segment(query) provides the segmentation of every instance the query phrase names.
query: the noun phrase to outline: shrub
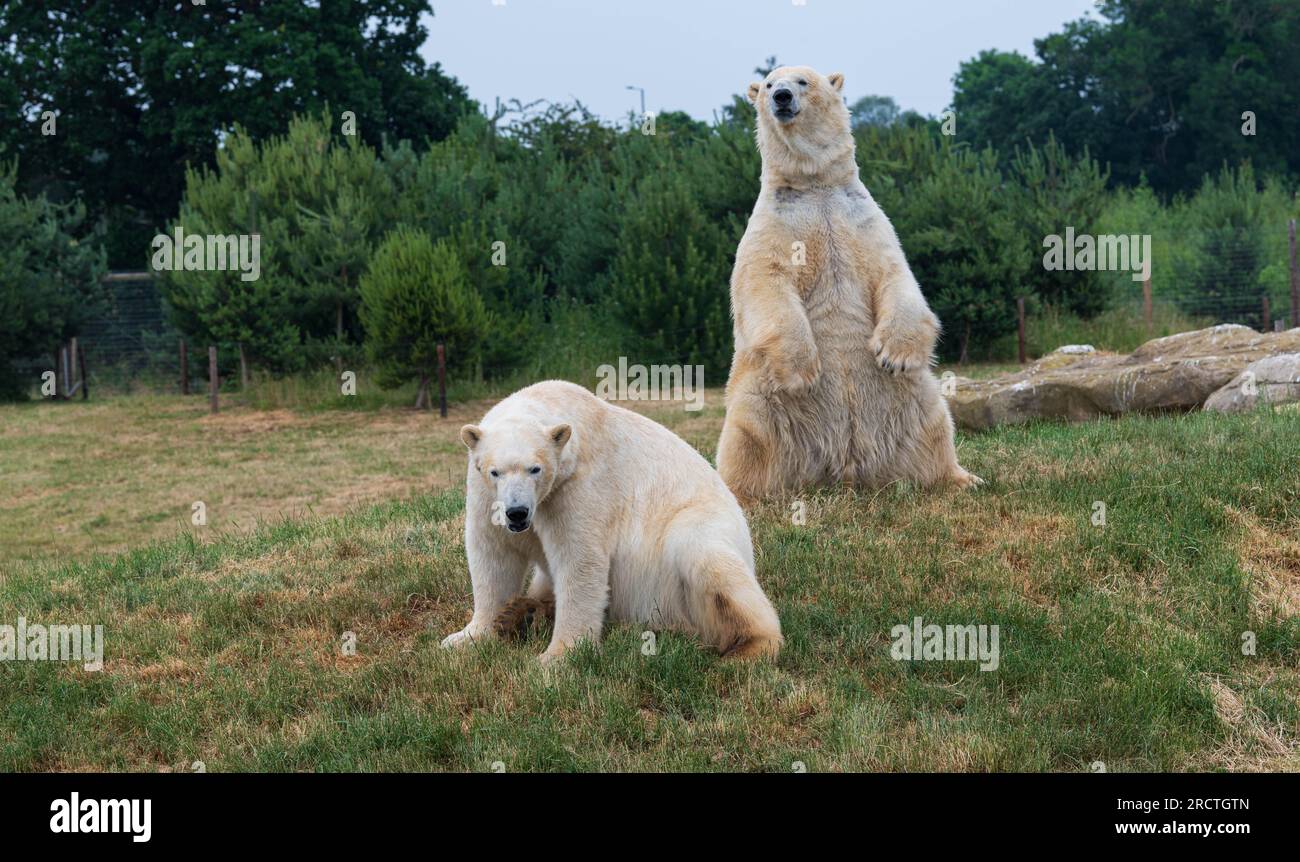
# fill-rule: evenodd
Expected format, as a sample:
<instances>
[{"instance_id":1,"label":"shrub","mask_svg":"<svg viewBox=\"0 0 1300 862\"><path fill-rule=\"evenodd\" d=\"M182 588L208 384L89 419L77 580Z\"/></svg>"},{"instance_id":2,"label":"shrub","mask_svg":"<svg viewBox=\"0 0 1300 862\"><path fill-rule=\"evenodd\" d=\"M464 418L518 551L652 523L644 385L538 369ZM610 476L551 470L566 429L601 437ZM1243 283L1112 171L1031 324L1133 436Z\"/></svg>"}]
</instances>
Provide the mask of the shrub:
<instances>
[{"instance_id":1,"label":"shrub","mask_svg":"<svg viewBox=\"0 0 1300 862\"><path fill-rule=\"evenodd\" d=\"M472 368L480 361L482 347L491 327L488 313L480 297L469 288L469 272L451 244L444 239L434 243L425 232L400 226L388 235L373 256L368 272L361 278L361 319L365 327L367 352L377 370L380 385L392 389L414 378L420 381L416 407L429 407L428 384L437 367L437 345L444 344L448 370Z\"/></svg>"}]
</instances>

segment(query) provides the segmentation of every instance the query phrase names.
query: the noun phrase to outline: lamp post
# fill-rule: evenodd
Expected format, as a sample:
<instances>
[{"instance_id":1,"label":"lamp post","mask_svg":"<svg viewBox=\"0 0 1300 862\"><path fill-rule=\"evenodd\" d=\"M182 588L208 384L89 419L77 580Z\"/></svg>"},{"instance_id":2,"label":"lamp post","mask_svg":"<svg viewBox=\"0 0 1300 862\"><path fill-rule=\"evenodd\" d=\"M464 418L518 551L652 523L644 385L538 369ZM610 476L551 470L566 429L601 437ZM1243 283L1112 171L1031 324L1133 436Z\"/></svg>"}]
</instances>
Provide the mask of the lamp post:
<instances>
[{"instance_id":1,"label":"lamp post","mask_svg":"<svg viewBox=\"0 0 1300 862\"><path fill-rule=\"evenodd\" d=\"M625 89L639 91L640 97L641 115L645 117L645 92L644 88L631 85L627 85Z\"/></svg>"}]
</instances>

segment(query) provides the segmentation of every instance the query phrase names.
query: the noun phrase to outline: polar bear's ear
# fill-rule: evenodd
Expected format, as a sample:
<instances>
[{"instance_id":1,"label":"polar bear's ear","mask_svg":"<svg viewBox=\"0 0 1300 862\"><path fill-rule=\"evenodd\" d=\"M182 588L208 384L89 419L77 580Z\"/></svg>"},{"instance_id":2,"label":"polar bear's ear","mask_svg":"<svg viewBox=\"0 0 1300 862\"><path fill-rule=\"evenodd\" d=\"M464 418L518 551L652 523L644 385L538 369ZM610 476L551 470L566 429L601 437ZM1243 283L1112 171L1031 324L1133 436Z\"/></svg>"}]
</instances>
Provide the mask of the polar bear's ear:
<instances>
[{"instance_id":1,"label":"polar bear's ear","mask_svg":"<svg viewBox=\"0 0 1300 862\"><path fill-rule=\"evenodd\" d=\"M836 72L829 75L827 80L837 92L841 91L844 83L844 74Z\"/></svg>"},{"instance_id":2,"label":"polar bear's ear","mask_svg":"<svg viewBox=\"0 0 1300 862\"><path fill-rule=\"evenodd\" d=\"M567 424L559 424L548 429L547 434L551 441L557 448L562 449L570 439L572 431L571 426Z\"/></svg>"},{"instance_id":3,"label":"polar bear's ear","mask_svg":"<svg viewBox=\"0 0 1300 862\"><path fill-rule=\"evenodd\" d=\"M480 441L483 435L482 429L472 424L467 424L462 427L460 434L462 440L469 450L473 450Z\"/></svg>"},{"instance_id":4,"label":"polar bear's ear","mask_svg":"<svg viewBox=\"0 0 1300 862\"><path fill-rule=\"evenodd\" d=\"M748 87L747 96L749 102L756 105L760 89L760 84L757 82L751 82Z\"/></svg>"}]
</instances>

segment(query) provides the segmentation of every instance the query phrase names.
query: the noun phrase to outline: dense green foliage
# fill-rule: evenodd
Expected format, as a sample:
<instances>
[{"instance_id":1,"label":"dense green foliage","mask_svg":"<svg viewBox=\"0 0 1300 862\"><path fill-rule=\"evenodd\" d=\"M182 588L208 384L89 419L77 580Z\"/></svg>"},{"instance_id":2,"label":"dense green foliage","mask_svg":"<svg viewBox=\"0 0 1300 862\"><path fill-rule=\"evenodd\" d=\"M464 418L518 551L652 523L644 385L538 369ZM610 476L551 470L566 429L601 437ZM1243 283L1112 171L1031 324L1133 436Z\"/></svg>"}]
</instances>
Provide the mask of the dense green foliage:
<instances>
[{"instance_id":1,"label":"dense green foliage","mask_svg":"<svg viewBox=\"0 0 1300 862\"><path fill-rule=\"evenodd\" d=\"M354 114L359 135L376 144L384 137L422 141L444 137L471 105L464 88L418 54L429 33L420 18L432 14L427 0L303 3L298 0L263 0L257 3L123 2L80 3L69 0L9 0L0 6L0 148L20 157L20 188L30 194L44 191L55 201L81 199L93 218L106 220L110 261L117 267L140 268L151 228L174 216L186 179L186 165L212 165L221 132L238 124L256 140L283 133L286 119L296 113L314 113L328 104ZM43 112L56 115L55 134L43 134Z\"/></svg>"},{"instance_id":2,"label":"dense green foliage","mask_svg":"<svg viewBox=\"0 0 1300 862\"><path fill-rule=\"evenodd\" d=\"M1101 19L1082 19L1036 42L1036 62L1014 53L987 51L962 66L955 80L954 106L960 139L996 146L1005 156L1028 140L1041 144L1053 131L1072 153L1088 149L1112 170L1115 180L1132 185L1145 178L1161 193L1194 192L1205 175L1249 159L1261 173L1300 175L1300 92L1295 83L1300 77L1300 5L1290 0L1181 0L1169 3L1146 0L1103 0L1097 4ZM1254 115L1254 134L1243 134L1248 111Z\"/></svg>"},{"instance_id":3,"label":"dense green foliage","mask_svg":"<svg viewBox=\"0 0 1300 862\"><path fill-rule=\"evenodd\" d=\"M391 225L395 204L392 182L373 151L353 137L335 133L329 114L293 120L287 133L258 142L238 127L218 150L215 167L189 171L181 210L171 229L179 225L185 234L260 235L260 276L248 281L238 269L165 271L162 285L179 329L201 343L242 343L254 364L277 371L292 371L313 365L359 341L357 284L372 249Z\"/></svg>"},{"instance_id":4,"label":"dense green foliage","mask_svg":"<svg viewBox=\"0 0 1300 862\"><path fill-rule=\"evenodd\" d=\"M361 280L361 318L366 329L368 356L379 374L380 385L398 386L414 376L422 381L418 405L423 405L428 381L437 368L437 346L444 345L450 370L472 366L479 358L480 348L491 332L490 317L479 295L469 288L470 274L451 241L442 238L435 244L424 232L402 227L392 231L374 254L370 267Z\"/></svg>"},{"instance_id":5,"label":"dense green foliage","mask_svg":"<svg viewBox=\"0 0 1300 862\"><path fill-rule=\"evenodd\" d=\"M0 132L0 143L20 155L18 183L85 200L90 216L107 218L110 260L128 231L136 256L156 230L259 237L260 277L245 281L238 270L168 272L160 283L175 330L199 344L219 344L225 362L239 344L255 368L279 374L357 362L367 355L359 289L376 249L394 229L420 231L477 299L491 328L450 365L472 381L558 375L612 361L703 364L710 385L724 381L732 352L727 287L734 254L760 187L753 108L738 95L708 124L671 111L626 126L602 123L578 105L508 106L487 117L470 109L460 86L412 55L426 34L416 21L423 0L387 0L367 13L399 35L377 36L349 3L312 9L274 0L252 10L187 8L160 26L160 7L95 6L84 15L17 2L0 11L0 34L28 39L32 50L0 49L0 105L26 122ZM861 95L850 105L862 178L892 220L920 285L944 324L943 358L1006 356L1020 297L1057 332L1078 331L1076 323L1135 310L1142 290L1132 271L1049 270L1043 255L1049 236L1108 234L1152 238L1151 287L1164 320L1261 322L1265 297L1278 318L1288 310L1285 222L1300 213L1295 200L1297 118L1294 91L1277 83L1295 70L1296 11L1277 2L1163 4L1105 0L1100 20L1082 20L1038 42L1038 60L988 52L964 65L955 85L956 127L900 109L889 96ZM65 124L38 149L32 144L41 110L49 105L96 119L89 129ZM426 364L390 343L383 380L394 385ZM183 74L197 47L224 71L195 81ZM52 322L44 334L10 351L45 351L69 326ZM1258 135L1241 135L1241 110L1256 112ZM257 52L281 37L303 51ZM95 37L104 33L135 34L125 45ZM314 32L321 43L298 47L298 32ZM217 21L223 33L198 40ZM122 78L91 74L113 66ZM173 179L171 165L192 165Z\"/></svg>"},{"instance_id":6,"label":"dense green foliage","mask_svg":"<svg viewBox=\"0 0 1300 862\"><path fill-rule=\"evenodd\" d=\"M13 167L0 166L0 289L0 401L24 397L34 381L18 379L11 363L20 359L52 356L61 344L79 332L79 328L98 307L103 294L99 281L104 271L103 251L84 230L85 210L78 205L54 205L42 196L31 200L16 193Z\"/></svg>"}]
</instances>

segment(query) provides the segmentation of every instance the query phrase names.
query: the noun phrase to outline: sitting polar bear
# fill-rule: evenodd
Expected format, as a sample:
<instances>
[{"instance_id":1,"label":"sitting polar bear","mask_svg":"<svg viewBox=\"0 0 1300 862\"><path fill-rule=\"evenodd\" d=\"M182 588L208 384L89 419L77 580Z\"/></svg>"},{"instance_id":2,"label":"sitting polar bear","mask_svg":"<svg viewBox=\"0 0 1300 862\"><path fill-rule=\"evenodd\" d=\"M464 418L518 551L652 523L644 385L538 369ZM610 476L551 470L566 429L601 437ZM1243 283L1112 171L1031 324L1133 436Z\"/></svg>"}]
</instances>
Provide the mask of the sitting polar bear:
<instances>
[{"instance_id":1,"label":"sitting polar bear","mask_svg":"<svg viewBox=\"0 0 1300 862\"><path fill-rule=\"evenodd\" d=\"M581 639L600 637L605 617L693 633L728 657L774 656L782 643L778 616L757 582L749 530L741 509L716 472L693 448L662 426L638 414L607 403L575 384L551 380L529 386L492 407L479 425L465 425L460 434L469 451L465 540L475 608L468 626L442 641L447 648L493 635L518 606L525 572L535 569L524 603L555 606L554 634L541 662L553 661Z\"/></svg>"},{"instance_id":2,"label":"sitting polar bear","mask_svg":"<svg viewBox=\"0 0 1300 862\"><path fill-rule=\"evenodd\" d=\"M929 367L939 327L912 274L892 226L860 180L841 74L825 77L808 67L781 67L748 88L757 112L757 139L762 161L761 192L738 249L731 284L735 351L726 393L726 417L718 447L718 471L735 494L747 500L810 485L853 484L876 488L900 480L965 487L980 481L957 463L950 412Z\"/></svg>"}]
</instances>

